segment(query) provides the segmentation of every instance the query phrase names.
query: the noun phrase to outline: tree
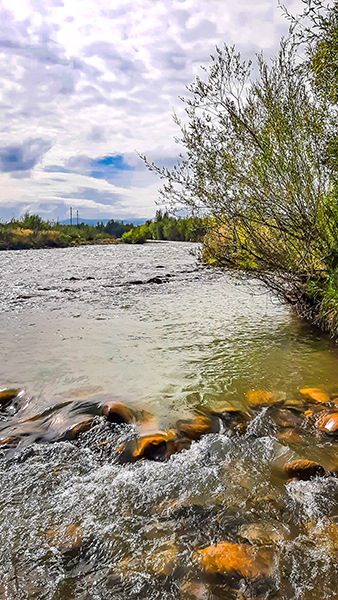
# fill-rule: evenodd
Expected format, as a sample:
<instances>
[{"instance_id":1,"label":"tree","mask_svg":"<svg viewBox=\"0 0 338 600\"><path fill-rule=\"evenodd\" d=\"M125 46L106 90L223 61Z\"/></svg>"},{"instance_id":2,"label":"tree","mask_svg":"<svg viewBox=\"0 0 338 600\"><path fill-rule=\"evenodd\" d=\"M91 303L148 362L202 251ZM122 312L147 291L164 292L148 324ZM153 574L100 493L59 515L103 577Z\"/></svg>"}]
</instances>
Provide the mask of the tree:
<instances>
[{"instance_id":1,"label":"tree","mask_svg":"<svg viewBox=\"0 0 338 600\"><path fill-rule=\"evenodd\" d=\"M187 121L183 122L174 114L174 120L182 132L178 141L184 149L172 170L150 163L143 157L149 169L156 172L164 183L160 192L162 200L170 207L189 210L193 214L209 214L212 218L204 254L224 266L242 270L246 273L253 273L283 298L299 304L309 297L311 285L325 278L328 269L338 257L338 211L332 203L333 193L331 178L331 165L324 159L328 141L333 132L326 98L316 90L307 74L297 63L295 46L289 41L281 41L279 54L268 64L260 54L257 59L258 77L254 80L252 64L241 60L234 47L217 48L210 67L203 69L205 74L188 87L189 97L180 99L186 104Z\"/></svg>"}]
</instances>

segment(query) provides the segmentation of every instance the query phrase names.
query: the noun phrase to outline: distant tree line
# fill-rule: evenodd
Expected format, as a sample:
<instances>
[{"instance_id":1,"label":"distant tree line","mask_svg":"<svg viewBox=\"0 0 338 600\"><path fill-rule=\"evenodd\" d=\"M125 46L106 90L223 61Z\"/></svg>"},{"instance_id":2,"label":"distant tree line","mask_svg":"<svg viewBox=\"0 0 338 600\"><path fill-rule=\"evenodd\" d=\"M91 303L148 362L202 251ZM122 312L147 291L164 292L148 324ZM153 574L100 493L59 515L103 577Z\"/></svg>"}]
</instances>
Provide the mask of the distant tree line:
<instances>
[{"instance_id":1,"label":"distant tree line","mask_svg":"<svg viewBox=\"0 0 338 600\"><path fill-rule=\"evenodd\" d=\"M145 224L135 227L129 231L124 233L122 237L122 242L127 243L134 243L139 244L143 243L147 240L191 241L194 242L202 241L207 229L207 220L197 217L182 217L178 218L168 215L170 213L157 210L154 221L148 219Z\"/></svg>"},{"instance_id":2,"label":"distant tree line","mask_svg":"<svg viewBox=\"0 0 338 600\"><path fill-rule=\"evenodd\" d=\"M75 225L69 225L57 223L48 220L44 220L39 215L26 213L18 219L13 218L8 222L0 224L0 250L63 247L87 244L106 244L115 243L120 240L125 243L132 243L141 244L148 240L200 241L205 233L206 223L201 219L193 217L181 218L170 217L168 213L157 212L154 222L150 219L143 225L139 226L112 219L105 224L98 222L95 226L82 223Z\"/></svg>"}]
</instances>

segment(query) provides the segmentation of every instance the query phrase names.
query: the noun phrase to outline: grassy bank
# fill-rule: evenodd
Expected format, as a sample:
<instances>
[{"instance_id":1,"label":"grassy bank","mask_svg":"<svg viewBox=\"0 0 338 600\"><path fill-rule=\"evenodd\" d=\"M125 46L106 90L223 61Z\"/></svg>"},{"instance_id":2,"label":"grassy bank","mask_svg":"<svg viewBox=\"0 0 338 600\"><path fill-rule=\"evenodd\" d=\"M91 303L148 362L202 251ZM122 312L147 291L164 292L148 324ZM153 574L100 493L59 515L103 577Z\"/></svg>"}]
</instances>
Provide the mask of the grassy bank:
<instances>
[{"instance_id":1,"label":"grassy bank","mask_svg":"<svg viewBox=\"0 0 338 600\"><path fill-rule=\"evenodd\" d=\"M13 220L8 223L0 224L0 250L46 248L76 246L84 244L101 244L114 243L115 238L107 233L98 231L95 227L87 225L81 224L77 226L54 224L44 221L36 215L26 215L23 219L17 220Z\"/></svg>"}]
</instances>

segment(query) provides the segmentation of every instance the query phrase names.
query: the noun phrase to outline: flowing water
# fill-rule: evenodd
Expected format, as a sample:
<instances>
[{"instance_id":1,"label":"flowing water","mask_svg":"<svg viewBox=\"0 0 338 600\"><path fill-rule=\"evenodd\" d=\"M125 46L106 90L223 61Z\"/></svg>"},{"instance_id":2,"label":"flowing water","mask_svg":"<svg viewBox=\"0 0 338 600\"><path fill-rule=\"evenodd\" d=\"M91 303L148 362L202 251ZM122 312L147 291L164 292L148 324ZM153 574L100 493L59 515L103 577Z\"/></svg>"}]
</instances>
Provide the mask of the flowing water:
<instances>
[{"instance_id":1,"label":"flowing water","mask_svg":"<svg viewBox=\"0 0 338 600\"><path fill-rule=\"evenodd\" d=\"M338 350L328 337L306 324L254 282L242 282L226 273L201 266L197 261L198 245L166 242L137 246L117 245L0 253L0 388L24 388L17 407L0 412L0 440L10 440L0 447L0 599L82 600L177 599L187 600L263 598L314 600L338 598L337 586L338 530L338 459L335 438L316 431L317 410L332 409L338 393L337 380ZM112 399L151 414L158 430L174 429L179 420L231 407L242 410L248 424L241 432L220 424L218 431L204 436L164 461L143 459L132 464L119 460L119 448L138 436L137 425L111 425L101 414L101 405ZM307 481L288 480L283 470L285 464L300 457L319 462L327 474ZM276 404L249 407L247 390L266 390L276 397ZM69 425L94 416L90 429L73 440L63 434ZM300 394L302 388L320 388L332 400L325 406ZM212 565L204 563L202 550L211 546L226 550L227 560L218 556Z\"/></svg>"}]
</instances>

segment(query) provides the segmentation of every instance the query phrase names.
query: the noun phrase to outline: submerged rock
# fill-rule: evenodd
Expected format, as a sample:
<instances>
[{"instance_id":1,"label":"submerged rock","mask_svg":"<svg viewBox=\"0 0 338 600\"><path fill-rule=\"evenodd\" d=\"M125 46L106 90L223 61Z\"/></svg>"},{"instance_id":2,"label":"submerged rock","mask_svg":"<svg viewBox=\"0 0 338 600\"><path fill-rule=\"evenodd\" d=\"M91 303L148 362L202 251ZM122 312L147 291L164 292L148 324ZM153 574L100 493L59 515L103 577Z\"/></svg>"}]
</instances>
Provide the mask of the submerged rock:
<instances>
[{"instance_id":1,"label":"submerged rock","mask_svg":"<svg viewBox=\"0 0 338 600\"><path fill-rule=\"evenodd\" d=\"M53 530L46 530L45 535L50 546L55 547L63 555L69 558L73 558L79 554L83 540L83 532L81 528L74 524L70 524L65 527L60 525Z\"/></svg>"},{"instance_id":2,"label":"submerged rock","mask_svg":"<svg viewBox=\"0 0 338 600\"><path fill-rule=\"evenodd\" d=\"M102 414L109 422L117 424L130 424L136 422L136 415L134 411L122 403L116 402L108 402L102 406Z\"/></svg>"},{"instance_id":3,"label":"submerged rock","mask_svg":"<svg viewBox=\"0 0 338 600\"><path fill-rule=\"evenodd\" d=\"M323 519L322 521L316 524L310 522L306 524L306 529L309 537L318 545L325 551L333 552L335 556L338 549L338 525L334 520L330 519Z\"/></svg>"},{"instance_id":4,"label":"submerged rock","mask_svg":"<svg viewBox=\"0 0 338 600\"><path fill-rule=\"evenodd\" d=\"M198 551L199 564L206 573L213 574L226 574L237 573L240 577L251 578L269 574L272 568L272 564L273 554L271 548L259 547L259 548L244 544L238 544L227 542L223 542L217 545L211 546Z\"/></svg>"},{"instance_id":5,"label":"submerged rock","mask_svg":"<svg viewBox=\"0 0 338 600\"><path fill-rule=\"evenodd\" d=\"M0 390L0 410L7 407L15 398L17 398L22 390L18 389L10 388L8 389L4 389Z\"/></svg>"},{"instance_id":6,"label":"submerged rock","mask_svg":"<svg viewBox=\"0 0 338 600\"><path fill-rule=\"evenodd\" d=\"M156 276L151 278L146 281L147 284L151 283L158 284L162 284L167 282L167 276L163 278L163 277Z\"/></svg>"},{"instance_id":7,"label":"submerged rock","mask_svg":"<svg viewBox=\"0 0 338 600\"><path fill-rule=\"evenodd\" d=\"M239 535L242 541L248 542L252 544L263 546L271 545L284 540L288 532L285 526L277 522L272 524L265 520L264 521L242 525L239 531Z\"/></svg>"},{"instance_id":8,"label":"submerged rock","mask_svg":"<svg viewBox=\"0 0 338 600\"><path fill-rule=\"evenodd\" d=\"M239 433L245 433L246 428L250 418L247 414L240 410L232 407L228 407L215 411L211 411L211 416L219 419L226 428Z\"/></svg>"},{"instance_id":9,"label":"submerged rock","mask_svg":"<svg viewBox=\"0 0 338 600\"><path fill-rule=\"evenodd\" d=\"M262 390L248 390L246 394L248 404L252 407L268 406L282 400L270 392Z\"/></svg>"},{"instance_id":10,"label":"submerged rock","mask_svg":"<svg viewBox=\"0 0 338 600\"><path fill-rule=\"evenodd\" d=\"M308 398L316 401L322 403L326 403L330 401L330 396L325 392L318 388L304 388L300 390L301 394Z\"/></svg>"},{"instance_id":11,"label":"submerged rock","mask_svg":"<svg viewBox=\"0 0 338 600\"><path fill-rule=\"evenodd\" d=\"M203 435L208 434L215 432L215 428L210 417L205 415L199 415L193 419L184 421L178 421L177 425L177 429L180 435L184 436L190 440L196 441L200 440Z\"/></svg>"},{"instance_id":12,"label":"submerged rock","mask_svg":"<svg viewBox=\"0 0 338 600\"><path fill-rule=\"evenodd\" d=\"M188 580L182 582L179 588L180 592L180 597L179 595L180 600L205 600L210 596L207 588L204 583L196 580Z\"/></svg>"},{"instance_id":13,"label":"submerged rock","mask_svg":"<svg viewBox=\"0 0 338 600\"><path fill-rule=\"evenodd\" d=\"M159 548L148 557L147 557L145 561L145 565L146 571L152 575L169 577L172 574L176 566L178 558L178 550L176 546L172 543L168 543L163 546Z\"/></svg>"},{"instance_id":14,"label":"submerged rock","mask_svg":"<svg viewBox=\"0 0 338 600\"><path fill-rule=\"evenodd\" d=\"M326 472L324 468L320 465L318 463L303 459L299 459L286 464L284 468L286 475L290 478L294 478L300 480L307 481L317 476L324 476Z\"/></svg>"},{"instance_id":15,"label":"submerged rock","mask_svg":"<svg viewBox=\"0 0 338 600\"><path fill-rule=\"evenodd\" d=\"M318 419L316 423L316 427L321 431L331 435L338 435L338 413L326 413L321 415Z\"/></svg>"}]
</instances>

